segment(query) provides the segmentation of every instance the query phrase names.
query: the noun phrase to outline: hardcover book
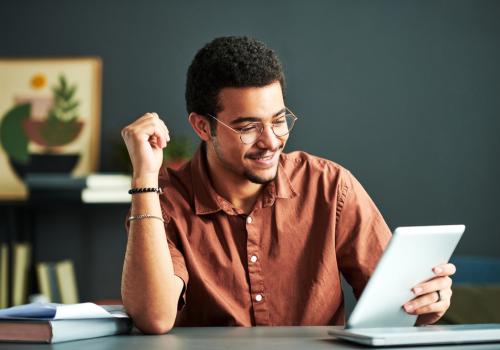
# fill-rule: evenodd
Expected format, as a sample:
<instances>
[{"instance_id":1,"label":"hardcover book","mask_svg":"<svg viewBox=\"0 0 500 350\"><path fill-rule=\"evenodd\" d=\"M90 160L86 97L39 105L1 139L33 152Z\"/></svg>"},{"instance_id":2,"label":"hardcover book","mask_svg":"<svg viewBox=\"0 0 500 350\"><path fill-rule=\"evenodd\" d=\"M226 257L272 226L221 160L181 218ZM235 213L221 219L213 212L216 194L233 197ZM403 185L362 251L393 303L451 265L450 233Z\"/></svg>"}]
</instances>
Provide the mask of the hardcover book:
<instances>
[{"instance_id":1,"label":"hardcover book","mask_svg":"<svg viewBox=\"0 0 500 350\"><path fill-rule=\"evenodd\" d=\"M91 303L69 304L53 304L33 303L0 310L0 341L9 342L55 343L113 335L129 333L132 327L132 321L124 311L122 305L101 306Z\"/></svg>"}]
</instances>

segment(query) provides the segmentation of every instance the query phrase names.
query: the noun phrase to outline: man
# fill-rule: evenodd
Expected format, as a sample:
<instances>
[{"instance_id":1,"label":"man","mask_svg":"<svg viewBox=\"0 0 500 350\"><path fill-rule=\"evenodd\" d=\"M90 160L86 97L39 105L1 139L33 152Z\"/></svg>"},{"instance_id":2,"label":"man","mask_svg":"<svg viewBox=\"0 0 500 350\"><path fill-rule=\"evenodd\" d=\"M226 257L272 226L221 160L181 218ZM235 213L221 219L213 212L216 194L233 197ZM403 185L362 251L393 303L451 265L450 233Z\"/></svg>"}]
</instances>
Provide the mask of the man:
<instances>
[{"instance_id":1,"label":"man","mask_svg":"<svg viewBox=\"0 0 500 350\"><path fill-rule=\"evenodd\" d=\"M160 171L162 163L162 148L167 147L170 132L156 113L148 113L123 129L122 133L133 165L132 202L128 226L128 241L122 281L123 302L138 328L147 333L165 333L174 326L261 325L314 325L341 324L345 321L340 276L341 272L359 297L390 237L390 232L381 215L365 191L349 171L330 161L299 152L282 153L297 118L285 104L283 97L284 77L281 65L275 53L261 42L245 37L226 37L213 40L198 52L188 70L186 96L190 124L202 142L192 160L179 170ZM428 324L437 321L449 307L454 266L447 264L435 268L435 278L414 288L415 298L403 306L407 312L419 315L418 324Z\"/></svg>"}]
</instances>

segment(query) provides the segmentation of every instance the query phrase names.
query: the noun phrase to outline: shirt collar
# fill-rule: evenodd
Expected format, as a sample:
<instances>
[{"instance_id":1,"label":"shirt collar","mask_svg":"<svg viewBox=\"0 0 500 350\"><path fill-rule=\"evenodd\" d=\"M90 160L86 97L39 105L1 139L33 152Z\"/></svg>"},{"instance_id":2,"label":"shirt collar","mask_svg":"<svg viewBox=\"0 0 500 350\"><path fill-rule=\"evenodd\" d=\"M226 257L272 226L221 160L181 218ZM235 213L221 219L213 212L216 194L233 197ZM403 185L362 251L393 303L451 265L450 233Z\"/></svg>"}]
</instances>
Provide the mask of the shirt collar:
<instances>
[{"instance_id":1,"label":"shirt collar","mask_svg":"<svg viewBox=\"0 0 500 350\"><path fill-rule=\"evenodd\" d=\"M238 214L237 210L231 207L230 203L217 194L210 181L208 167L206 159L205 146L201 143L190 162L194 194L194 202L196 214L199 215L211 214L221 210L232 215ZM277 175L274 181L270 182L264 191L263 206L268 206L273 204L276 198L292 198L298 195L294 188L284 167L286 156L282 154L280 158Z\"/></svg>"},{"instance_id":2,"label":"shirt collar","mask_svg":"<svg viewBox=\"0 0 500 350\"><path fill-rule=\"evenodd\" d=\"M192 182L194 193L194 200L195 210L197 215L210 214L218 211L222 209L217 200L218 195L213 188L209 176L208 167L206 163L205 148L203 142L198 148L191 161L191 166Z\"/></svg>"},{"instance_id":3,"label":"shirt collar","mask_svg":"<svg viewBox=\"0 0 500 350\"><path fill-rule=\"evenodd\" d=\"M271 184L275 186L276 190L276 197L285 199L286 198L292 198L298 195L294 188L288 175L285 170L286 155L280 154L280 160L278 170L276 178Z\"/></svg>"}]
</instances>

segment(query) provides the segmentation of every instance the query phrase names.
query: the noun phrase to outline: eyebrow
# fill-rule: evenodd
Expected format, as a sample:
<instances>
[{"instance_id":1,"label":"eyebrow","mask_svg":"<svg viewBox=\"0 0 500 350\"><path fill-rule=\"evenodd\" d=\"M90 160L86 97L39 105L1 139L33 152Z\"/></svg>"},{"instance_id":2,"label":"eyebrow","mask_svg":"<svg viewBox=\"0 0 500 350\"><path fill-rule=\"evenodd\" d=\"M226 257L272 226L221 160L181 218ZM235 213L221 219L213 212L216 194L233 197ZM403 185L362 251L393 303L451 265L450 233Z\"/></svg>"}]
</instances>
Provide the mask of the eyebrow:
<instances>
[{"instance_id":1,"label":"eyebrow","mask_svg":"<svg viewBox=\"0 0 500 350\"><path fill-rule=\"evenodd\" d=\"M234 125L239 124L245 122L259 122L263 119L261 118L249 116L242 116L240 117L239 117L230 122L230 124ZM281 110L274 114L272 118L274 118L286 112L286 108L281 109Z\"/></svg>"}]
</instances>

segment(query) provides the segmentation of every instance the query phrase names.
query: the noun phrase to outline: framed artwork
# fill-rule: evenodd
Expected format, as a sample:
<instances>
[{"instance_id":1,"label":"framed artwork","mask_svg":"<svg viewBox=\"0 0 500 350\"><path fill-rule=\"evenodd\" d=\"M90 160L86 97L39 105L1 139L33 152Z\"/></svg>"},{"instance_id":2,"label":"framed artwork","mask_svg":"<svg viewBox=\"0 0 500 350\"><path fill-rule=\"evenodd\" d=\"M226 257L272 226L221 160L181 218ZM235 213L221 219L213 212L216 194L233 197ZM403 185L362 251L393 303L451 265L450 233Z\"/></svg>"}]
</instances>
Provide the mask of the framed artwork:
<instances>
[{"instance_id":1,"label":"framed artwork","mask_svg":"<svg viewBox=\"0 0 500 350\"><path fill-rule=\"evenodd\" d=\"M69 174L75 176L83 176L95 171L98 165L100 125L102 64L100 58L86 57L80 58L29 59L0 59L0 200L13 200L26 199L28 192L23 180L28 173L48 173Z\"/></svg>"}]
</instances>

